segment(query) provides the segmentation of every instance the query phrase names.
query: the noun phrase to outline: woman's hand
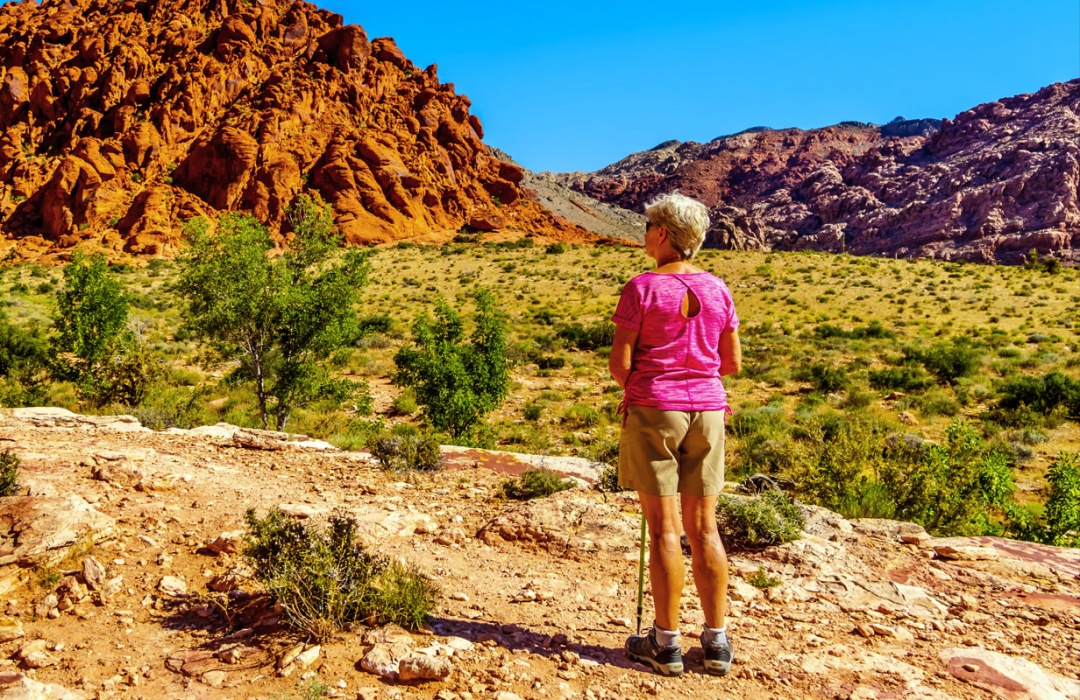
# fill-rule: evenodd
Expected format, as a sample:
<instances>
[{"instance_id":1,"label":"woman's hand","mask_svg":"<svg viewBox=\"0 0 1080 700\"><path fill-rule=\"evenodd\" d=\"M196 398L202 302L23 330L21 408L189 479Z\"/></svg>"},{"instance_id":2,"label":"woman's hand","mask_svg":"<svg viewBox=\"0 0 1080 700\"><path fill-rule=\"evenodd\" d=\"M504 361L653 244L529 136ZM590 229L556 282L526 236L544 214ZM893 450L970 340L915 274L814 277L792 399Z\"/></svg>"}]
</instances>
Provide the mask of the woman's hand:
<instances>
[{"instance_id":1,"label":"woman's hand","mask_svg":"<svg viewBox=\"0 0 1080 700\"><path fill-rule=\"evenodd\" d=\"M609 370L612 377L621 388L625 389L626 382L631 372L633 351L639 331L628 329L617 324L609 358Z\"/></svg>"},{"instance_id":2,"label":"woman's hand","mask_svg":"<svg viewBox=\"0 0 1080 700\"><path fill-rule=\"evenodd\" d=\"M740 371L742 358L741 344L737 330L723 332L720 337L718 349L721 361L720 376L724 376L736 374Z\"/></svg>"}]
</instances>

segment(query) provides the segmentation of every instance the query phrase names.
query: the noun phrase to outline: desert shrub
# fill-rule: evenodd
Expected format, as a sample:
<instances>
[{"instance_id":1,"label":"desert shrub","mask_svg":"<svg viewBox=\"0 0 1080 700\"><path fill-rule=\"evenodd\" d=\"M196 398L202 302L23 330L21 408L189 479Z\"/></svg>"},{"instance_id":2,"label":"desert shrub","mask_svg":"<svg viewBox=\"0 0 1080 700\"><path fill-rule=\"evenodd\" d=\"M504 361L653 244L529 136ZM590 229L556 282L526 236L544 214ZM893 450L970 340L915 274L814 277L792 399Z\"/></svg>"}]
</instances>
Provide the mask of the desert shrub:
<instances>
[{"instance_id":1,"label":"desert shrub","mask_svg":"<svg viewBox=\"0 0 1080 700\"><path fill-rule=\"evenodd\" d=\"M547 356L541 355L535 358L535 362L540 370L555 370L563 368L566 364L566 358L559 356Z\"/></svg>"},{"instance_id":2,"label":"desert shrub","mask_svg":"<svg viewBox=\"0 0 1080 700\"><path fill-rule=\"evenodd\" d=\"M159 431L174 427L188 429L213 423L213 415L205 405L206 390L193 390L187 387L179 387L156 384L149 389L140 404L129 409L131 414L145 427Z\"/></svg>"},{"instance_id":3,"label":"desert shrub","mask_svg":"<svg viewBox=\"0 0 1080 700\"><path fill-rule=\"evenodd\" d=\"M896 333L887 329L877 319L864 326L858 326L849 331L827 323L819 324L814 330L814 335L820 339L837 338L853 339L874 338L894 338Z\"/></svg>"},{"instance_id":4,"label":"desert shrub","mask_svg":"<svg viewBox=\"0 0 1080 700\"><path fill-rule=\"evenodd\" d=\"M881 370L873 370L868 373L869 384L872 388L880 390L921 391L931 386L933 382L921 368L908 366L886 368Z\"/></svg>"},{"instance_id":5,"label":"desert shrub","mask_svg":"<svg viewBox=\"0 0 1080 700\"><path fill-rule=\"evenodd\" d=\"M545 251L546 254L553 255L561 254L566 252L567 248L566 244L559 242L554 242L546 246Z\"/></svg>"},{"instance_id":6,"label":"desert shrub","mask_svg":"<svg viewBox=\"0 0 1080 700\"><path fill-rule=\"evenodd\" d=\"M286 621L295 628L321 641L327 640L348 623L358 621L381 624L394 623L418 630L435 604L438 591L431 580L413 568L393 562L383 556L366 552L357 541L355 519L333 515L324 531L294 520L274 508L261 520L251 508L246 515L248 530L244 555L254 570L256 577L283 608Z\"/></svg>"},{"instance_id":7,"label":"desert shrub","mask_svg":"<svg viewBox=\"0 0 1080 700\"><path fill-rule=\"evenodd\" d=\"M846 388L850 381L845 368L841 367L831 367L822 363L815 363L809 367L809 378L814 387L819 391L830 393L840 391Z\"/></svg>"},{"instance_id":8,"label":"desert shrub","mask_svg":"<svg viewBox=\"0 0 1080 700\"><path fill-rule=\"evenodd\" d=\"M804 518L801 508L786 494L780 491L770 490L758 496L751 497L721 494L718 498L716 512L718 527L725 546L731 550L755 549L787 543L800 538Z\"/></svg>"},{"instance_id":9,"label":"desert shrub","mask_svg":"<svg viewBox=\"0 0 1080 700\"><path fill-rule=\"evenodd\" d=\"M565 341L568 347L581 350L595 351L604 348L610 347L614 339L615 325L609 321L602 321L585 326L575 323L565 326L558 331L557 337Z\"/></svg>"},{"instance_id":10,"label":"desert shrub","mask_svg":"<svg viewBox=\"0 0 1080 700\"><path fill-rule=\"evenodd\" d=\"M18 471L21 463L19 459L14 453L9 450L4 450L0 455L0 497L14 496L18 488Z\"/></svg>"},{"instance_id":11,"label":"desert shrub","mask_svg":"<svg viewBox=\"0 0 1080 700\"><path fill-rule=\"evenodd\" d=\"M1050 494L1044 508L1045 525L1040 540L1056 546L1080 547L1080 454L1063 452L1059 454L1047 471L1046 478L1050 486Z\"/></svg>"},{"instance_id":12,"label":"desert shrub","mask_svg":"<svg viewBox=\"0 0 1080 700\"><path fill-rule=\"evenodd\" d=\"M505 481L502 486L503 493L507 498L517 500L529 500L549 496L555 493L573 488L576 482L561 478L556 472L543 468L526 470L516 477Z\"/></svg>"},{"instance_id":13,"label":"desert shrub","mask_svg":"<svg viewBox=\"0 0 1080 700\"><path fill-rule=\"evenodd\" d=\"M885 452L891 427L867 412L851 411L846 413L828 412L823 414L809 413L799 420L792 433L804 455L794 466L791 475L800 485L800 491L808 495L814 502L839 512L847 504L860 502L864 478L874 475L885 460Z\"/></svg>"},{"instance_id":14,"label":"desert shrub","mask_svg":"<svg viewBox=\"0 0 1080 700\"><path fill-rule=\"evenodd\" d=\"M965 338L955 338L950 341L935 343L924 350L913 347L905 348L904 353L909 360L915 360L919 362L942 383L953 384L960 378L972 375L981 366L982 352Z\"/></svg>"},{"instance_id":15,"label":"desert shrub","mask_svg":"<svg viewBox=\"0 0 1080 700\"><path fill-rule=\"evenodd\" d=\"M420 313L413 325L414 343L399 350L393 359L397 367L395 384L414 388L418 402L424 407L423 416L436 430L449 432L453 437L468 439L478 427L484 415L501 404L509 389L509 372L505 356L505 321L496 308L492 295L485 290L478 290L472 295L477 309L474 319L475 328L468 343L464 341L464 326L458 314L443 299L438 302L435 319Z\"/></svg>"},{"instance_id":16,"label":"desert shrub","mask_svg":"<svg viewBox=\"0 0 1080 700\"><path fill-rule=\"evenodd\" d=\"M586 404L579 404L571 405L565 412L562 419L563 423L573 428L583 428L594 427L600 423L600 413L594 408Z\"/></svg>"},{"instance_id":17,"label":"desert shrub","mask_svg":"<svg viewBox=\"0 0 1080 700\"><path fill-rule=\"evenodd\" d=\"M532 402L525 405L523 409L523 417L529 421L538 421L542 415L544 407L543 404L536 402Z\"/></svg>"},{"instance_id":18,"label":"desert shrub","mask_svg":"<svg viewBox=\"0 0 1080 700\"><path fill-rule=\"evenodd\" d=\"M383 469L400 472L415 471L435 471L441 469L444 462L438 438L431 433L409 430L410 426L397 426L389 432L375 433L368 440L367 447Z\"/></svg>"},{"instance_id":19,"label":"desert shrub","mask_svg":"<svg viewBox=\"0 0 1080 700\"><path fill-rule=\"evenodd\" d=\"M389 333L393 327L393 319L386 315L379 314L361 317L357 323L358 337L363 337L368 335Z\"/></svg>"},{"instance_id":20,"label":"desert shrub","mask_svg":"<svg viewBox=\"0 0 1080 700\"><path fill-rule=\"evenodd\" d=\"M746 579L747 583L761 590L766 590L780 585L781 581L779 578L769 576L768 571L763 567L759 567L757 571Z\"/></svg>"},{"instance_id":21,"label":"desert shrub","mask_svg":"<svg viewBox=\"0 0 1080 700\"><path fill-rule=\"evenodd\" d=\"M0 406L17 406L40 405L45 402L48 354L46 343L39 333L34 330L25 330L9 322L4 313L0 309Z\"/></svg>"},{"instance_id":22,"label":"desert shrub","mask_svg":"<svg viewBox=\"0 0 1080 700\"><path fill-rule=\"evenodd\" d=\"M393 414L401 416L410 415L414 414L418 409L415 393L411 390L405 390L393 399L391 407Z\"/></svg>"},{"instance_id":23,"label":"desert shrub","mask_svg":"<svg viewBox=\"0 0 1080 700\"><path fill-rule=\"evenodd\" d=\"M949 416L954 416L959 413L960 407L958 401L943 391L937 390L933 390L915 398L914 404L923 416L928 418L940 415Z\"/></svg>"},{"instance_id":24,"label":"desert shrub","mask_svg":"<svg viewBox=\"0 0 1080 700\"><path fill-rule=\"evenodd\" d=\"M1008 457L986 443L971 424L958 418L947 428L944 444L915 446L901 441L890 442L887 459L878 471L878 478L887 488L896 504L895 519L915 521L935 534L963 535L982 534L998 534L1002 517L1014 506L1013 495L1015 483Z\"/></svg>"},{"instance_id":25,"label":"desert shrub","mask_svg":"<svg viewBox=\"0 0 1080 700\"><path fill-rule=\"evenodd\" d=\"M1003 412L1015 411L1025 406L1038 415L1047 416L1059 410L1076 419L1080 419L1080 383L1059 371L1053 371L1041 377L1017 376L1006 379L998 388L1000 396L995 407Z\"/></svg>"}]
</instances>

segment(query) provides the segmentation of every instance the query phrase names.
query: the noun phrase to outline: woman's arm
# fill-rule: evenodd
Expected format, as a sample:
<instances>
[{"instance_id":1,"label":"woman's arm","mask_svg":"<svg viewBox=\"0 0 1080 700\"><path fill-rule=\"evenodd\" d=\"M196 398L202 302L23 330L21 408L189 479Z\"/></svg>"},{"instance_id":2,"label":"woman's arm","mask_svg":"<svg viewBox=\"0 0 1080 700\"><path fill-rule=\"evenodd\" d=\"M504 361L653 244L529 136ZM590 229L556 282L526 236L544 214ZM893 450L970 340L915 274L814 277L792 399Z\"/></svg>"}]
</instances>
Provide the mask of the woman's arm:
<instances>
[{"instance_id":1,"label":"woman's arm","mask_svg":"<svg viewBox=\"0 0 1080 700\"><path fill-rule=\"evenodd\" d=\"M729 331L726 331L721 334L718 348L721 360L720 375L724 376L736 374L740 371L742 358L741 345L737 329Z\"/></svg>"},{"instance_id":2,"label":"woman's arm","mask_svg":"<svg viewBox=\"0 0 1080 700\"><path fill-rule=\"evenodd\" d=\"M633 351L639 331L629 329L617 324L609 358L609 370L612 377L620 387L625 389L625 385L631 371Z\"/></svg>"}]
</instances>

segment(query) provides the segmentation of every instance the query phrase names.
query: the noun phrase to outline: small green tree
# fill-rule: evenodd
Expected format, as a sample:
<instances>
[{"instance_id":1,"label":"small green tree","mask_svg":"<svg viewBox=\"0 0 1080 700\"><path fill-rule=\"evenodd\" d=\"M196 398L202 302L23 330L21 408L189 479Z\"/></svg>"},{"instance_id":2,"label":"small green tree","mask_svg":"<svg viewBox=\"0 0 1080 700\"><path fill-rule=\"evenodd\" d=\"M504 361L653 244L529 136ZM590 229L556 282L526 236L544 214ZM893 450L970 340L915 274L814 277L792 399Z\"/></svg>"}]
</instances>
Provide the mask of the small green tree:
<instances>
[{"instance_id":1,"label":"small green tree","mask_svg":"<svg viewBox=\"0 0 1080 700\"><path fill-rule=\"evenodd\" d=\"M0 309L0 405L7 406L39 405L44 400L45 386L45 371L48 355L47 346L37 329L25 330L11 323Z\"/></svg>"},{"instance_id":2,"label":"small green tree","mask_svg":"<svg viewBox=\"0 0 1080 700\"><path fill-rule=\"evenodd\" d=\"M268 255L275 245L265 227L251 215L228 212L219 219L216 234L211 237L206 219L192 220L184 229L189 248L182 258L178 289L188 303L187 329L210 344L220 358L240 361L239 376L253 381L262 427L267 428L273 415L277 430L284 430L293 410L319 399L346 400L364 388L349 381L331 378L325 362L357 335L357 318L354 309L361 288L367 284L370 267L367 252L354 249L345 251L336 262L330 260L341 244L329 207L303 194L287 214L295 235L287 252L275 258Z\"/></svg>"},{"instance_id":3,"label":"small green tree","mask_svg":"<svg viewBox=\"0 0 1080 700\"><path fill-rule=\"evenodd\" d=\"M119 282L110 274L106 259L100 255L87 255L76 249L70 263L63 268L64 288L58 294L50 344L55 356L51 372L59 378L74 382L80 395L98 406L114 402L135 405L141 400L149 383L160 374L160 366L138 336L127 328L128 314L128 301Z\"/></svg>"},{"instance_id":4,"label":"small green tree","mask_svg":"<svg viewBox=\"0 0 1080 700\"><path fill-rule=\"evenodd\" d=\"M1076 453L1067 453L1061 452L1048 469L1046 478L1050 485L1050 495L1045 505L1044 515L1046 522L1043 540L1056 546L1080 547L1080 456Z\"/></svg>"},{"instance_id":5,"label":"small green tree","mask_svg":"<svg viewBox=\"0 0 1080 700\"><path fill-rule=\"evenodd\" d=\"M456 438L468 438L479 424L484 414L499 406L508 393L509 375L505 352L505 322L495 307L493 296L487 290L478 290L472 295L477 309L474 318L475 327L469 342L465 342L464 325L459 315L443 300L438 301L435 319L420 313L413 325L414 344L402 348L393 358L397 367L394 383L414 388L418 402L424 407L423 416L436 430L448 432Z\"/></svg>"}]
</instances>

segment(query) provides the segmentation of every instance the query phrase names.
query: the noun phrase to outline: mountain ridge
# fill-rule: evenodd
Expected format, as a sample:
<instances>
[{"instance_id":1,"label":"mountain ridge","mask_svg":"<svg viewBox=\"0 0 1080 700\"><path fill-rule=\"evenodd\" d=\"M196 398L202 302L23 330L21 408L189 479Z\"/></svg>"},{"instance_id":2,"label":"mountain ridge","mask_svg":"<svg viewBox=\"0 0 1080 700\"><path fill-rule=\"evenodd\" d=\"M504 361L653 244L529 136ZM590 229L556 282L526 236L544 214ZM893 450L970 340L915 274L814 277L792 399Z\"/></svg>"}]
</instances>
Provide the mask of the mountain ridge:
<instances>
[{"instance_id":1,"label":"mountain ridge","mask_svg":"<svg viewBox=\"0 0 1080 700\"><path fill-rule=\"evenodd\" d=\"M553 176L559 183L600 200L638 212L652 196L677 189L706 203L713 218L706 245L738 249L843 251L862 254L1010 263L1022 262L1030 249L1071 263L1080 262L1080 164L1080 79L971 108L950 120L903 120L880 126L848 122L813 130L754 128L702 144L669 140L591 173L563 173Z\"/></svg>"}]
</instances>

